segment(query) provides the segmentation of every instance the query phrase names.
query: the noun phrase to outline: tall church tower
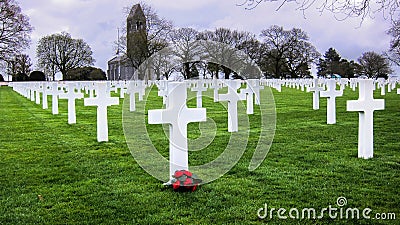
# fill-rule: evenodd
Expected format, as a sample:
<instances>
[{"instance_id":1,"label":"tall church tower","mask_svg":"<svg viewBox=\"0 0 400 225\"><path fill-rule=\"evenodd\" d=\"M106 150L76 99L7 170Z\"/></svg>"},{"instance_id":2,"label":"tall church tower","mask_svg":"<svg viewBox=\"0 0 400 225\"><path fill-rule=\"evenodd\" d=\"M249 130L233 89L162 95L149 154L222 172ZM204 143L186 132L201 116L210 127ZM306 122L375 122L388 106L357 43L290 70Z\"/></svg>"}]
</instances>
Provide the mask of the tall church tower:
<instances>
[{"instance_id":1,"label":"tall church tower","mask_svg":"<svg viewBox=\"0 0 400 225\"><path fill-rule=\"evenodd\" d=\"M134 40L139 37L136 36L146 36L146 18L140 4L135 4L132 8L127 18L127 40L128 38L127 49L128 49L132 48L132 44L135 44L135 41L143 41L141 40Z\"/></svg>"},{"instance_id":2,"label":"tall church tower","mask_svg":"<svg viewBox=\"0 0 400 225\"><path fill-rule=\"evenodd\" d=\"M148 55L147 54L147 29L146 18L142 8L139 4L135 4L132 8L127 18L127 56L130 61L135 67L138 66L147 59ZM139 75L138 79L143 79L143 77Z\"/></svg>"},{"instance_id":3,"label":"tall church tower","mask_svg":"<svg viewBox=\"0 0 400 225\"><path fill-rule=\"evenodd\" d=\"M146 18L142 8L139 3L132 7L130 12L127 18L127 49L126 55L121 56L117 56L112 59L108 62L108 80L126 80L131 79L134 74L135 70L141 63L145 61L148 56L147 53L147 29ZM133 79L144 79L140 76Z\"/></svg>"}]
</instances>

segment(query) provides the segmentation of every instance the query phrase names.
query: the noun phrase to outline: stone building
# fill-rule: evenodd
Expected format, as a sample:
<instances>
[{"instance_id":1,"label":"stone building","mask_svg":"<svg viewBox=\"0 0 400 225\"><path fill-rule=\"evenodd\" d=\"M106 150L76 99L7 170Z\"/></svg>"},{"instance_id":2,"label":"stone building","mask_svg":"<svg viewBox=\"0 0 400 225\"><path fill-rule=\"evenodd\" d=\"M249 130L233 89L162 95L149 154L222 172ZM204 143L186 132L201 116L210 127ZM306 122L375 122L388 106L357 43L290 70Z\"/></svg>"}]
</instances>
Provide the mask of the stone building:
<instances>
[{"instance_id":1,"label":"stone building","mask_svg":"<svg viewBox=\"0 0 400 225\"><path fill-rule=\"evenodd\" d=\"M117 52L117 55L108 61L108 65L107 76L109 80L128 80L132 79L135 71L133 64L140 62L140 60L134 60L138 57L144 57L147 50L146 48L147 44L146 25L146 18L142 8L139 4L135 4L131 9L130 13L127 18L127 44L126 42L127 49L126 53L121 53Z\"/></svg>"}]
</instances>

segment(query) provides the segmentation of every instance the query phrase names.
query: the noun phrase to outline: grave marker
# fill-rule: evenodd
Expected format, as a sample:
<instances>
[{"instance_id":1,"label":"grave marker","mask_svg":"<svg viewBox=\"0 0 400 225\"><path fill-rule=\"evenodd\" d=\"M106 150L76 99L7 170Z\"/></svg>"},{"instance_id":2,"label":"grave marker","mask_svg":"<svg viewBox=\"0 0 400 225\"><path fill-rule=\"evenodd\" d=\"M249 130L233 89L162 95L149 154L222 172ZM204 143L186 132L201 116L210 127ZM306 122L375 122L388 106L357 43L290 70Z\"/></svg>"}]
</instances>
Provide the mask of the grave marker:
<instances>
[{"instance_id":1,"label":"grave marker","mask_svg":"<svg viewBox=\"0 0 400 225\"><path fill-rule=\"evenodd\" d=\"M264 89L264 86L260 86L260 80L255 79L251 79L250 81L251 83L253 92L255 96L255 103L256 105L260 105L261 104L260 99L260 90Z\"/></svg>"},{"instance_id":2,"label":"grave marker","mask_svg":"<svg viewBox=\"0 0 400 225\"><path fill-rule=\"evenodd\" d=\"M227 101L228 103L228 132L237 132L238 130L238 123L237 106L237 102L246 99L246 96L243 94L238 94L236 90L240 88L241 84L235 80L229 80L228 82L227 80L228 92L227 94L219 94L218 99L219 97L219 101Z\"/></svg>"},{"instance_id":3,"label":"grave marker","mask_svg":"<svg viewBox=\"0 0 400 225\"><path fill-rule=\"evenodd\" d=\"M37 104L40 104L41 100L40 102L40 92L42 88L40 83L38 82L34 82L34 86L33 88L35 92L35 101L36 99L35 103Z\"/></svg>"},{"instance_id":4,"label":"grave marker","mask_svg":"<svg viewBox=\"0 0 400 225\"><path fill-rule=\"evenodd\" d=\"M77 91L79 92L75 92L75 88L76 84L72 82L71 82L67 84L68 88L67 93L63 93L59 94L59 98L62 99L67 99L68 101L68 123L70 124L74 124L76 123L76 119L75 100L78 99L82 99L84 96L84 94L80 92L80 90Z\"/></svg>"},{"instance_id":5,"label":"grave marker","mask_svg":"<svg viewBox=\"0 0 400 225\"><path fill-rule=\"evenodd\" d=\"M320 92L322 98L323 97L327 97L327 124L335 124L336 122L336 97L339 97L343 95L343 90L337 91L336 88L336 81L333 79L329 79L327 82L327 91L324 91Z\"/></svg>"},{"instance_id":6,"label":"grave marker","mask_svg":"<svg viewBox=\"0 0 400 225\"><path fill-rule=\"evenodd\" d=\"M48 94L51 95L52 95L52 114L55 115L59 113L58 106L58 98L60 93L64 93L58 89L58 85L57 82L53 82L51 85L51 90L48 91Z\"/></svg>"},{"instance_id":7,"label":"grave marker","mask_svg":"<svg viewBox=\"0 0 400 225\"><path fill-rule=\"evenodd\" d=\"M119 105L119 98L117 97L110 97L110 92L107 91L107 84L104 82L98 82L97 85L96 92L97 96L93 98L90 98L84 99L84 105L87 106L97 106L97 136L98 142L107 142L108 140L108 128L107 111L107 107L113 105Z\"/></svg>"},{"instance_id":8,"label":"grave marker","mask_svg":"<svg viewBox=\"0 0 400 225\"><path fill-rule=\"evenodd\" d=\"M143 85L142 81L130 81L127 91L130 97L130 110L131 112L136 111L136 99L135 94L138 93L139 95L139 101L141 97L143 100L143 96L142 93Z\"/></svg>"},{"instance_id":9,"label":"grave marker","mask_svg":"<svg viewBox=\"0 0 400 225\"><path fill-rule=\"evenodd\" d=\"M34 83L31 82L27 85L29 90L30 94L29 93L30 99L31 101L35 101L35 96Z\"/></svg>"},{"instance_id":10,"label":"grave marker","mask_svg":"<svg viewBox=\"0 0 400 225\"><path fill-rule=\"evenodd\" d=\"M358 143L358 157L366 159L373 157L373 112L376 110L383 110L385 106L385 103L383 99L373 99L373 91L374 81L370 79L363 80L359 80L359 99L355 100L347 101L347 111L359 111L359 120Z\"/></svg>"},{"instance_id":11,"label":"grave marker","mask_svg":"<svg viewBox=\"0 0 400 225\"><path fill-rule=\"evenodd\" d=\"M172 82L168 84L168 97L167 99L168 103L166 109L150 110L148 112L148 124L169 124L170 131L169 136L170 172L170 179L176 170L188 170L188 153L187 130L188 123L195 122L202 122L206 121L206 108L188 108L186 104L187 99L186 84L181 82Z\"/></svg>"},{"instance_id":12,"label":"grave marker","mask_svg":"<svg viewBox=\"0 0 400 225\"><path fill-rule=\"evenodd\" d=\"M325 90L323 88L319 86L319 82L317 81L320 81L316 78L315 80L314 78L314 86L308 89L309 91L313 92L313 108L314 110L318 110L319 108L319 102L320 92Z\"/></svg>"},{"instance_id":13,"label":"grave marker","mask_svg":"<svg viewBox=\"0 0 400 225\"><path fill-rule=\"evenodd\" d=\"M220 82L218 79L213 79L212 82L211 88L215 90L213 91L214 95L214 102L218 102L218 90L221 89Z\"/></svg>"},{"instance_id":14,"label":"grave marker","mask_svg":"<svg viewBox=\"0 0 400 225\"><path fill-rule=\"evenodd\" d=\"M42 85L42 103L43 101L42 108L44 109L48 109L48 102L47 98L48 94L48 84L47 82L43 82Z\"/></svg>"},{"instance_id":15,"label":"grave marker","mask_svg":"<svg viewBox=\"0 0 400 225\"><path fill-rule=\"evenodd\" d=\"M247 86L246 89L241 89L240 92L241 94L246 96L246 104L247 102L246 113L249 115L254 114L253 105L254 100L253 99L254 92L253 91L252 84L251 86L250 82L247 82Z\"/></svg>"},{"instance_id":16,"label":"grave marker","mask_svg":"<svg viewBox=\"0 0 400 225\"><path fill-rule=\"evenodd\" d=\"M208 91L207 90L207 86L205 86L203 81L202 80L198 80L196 83L196 86L190 90L196 92L197 108L202 108L202 92Z\"/></svg>"}]
</instances>

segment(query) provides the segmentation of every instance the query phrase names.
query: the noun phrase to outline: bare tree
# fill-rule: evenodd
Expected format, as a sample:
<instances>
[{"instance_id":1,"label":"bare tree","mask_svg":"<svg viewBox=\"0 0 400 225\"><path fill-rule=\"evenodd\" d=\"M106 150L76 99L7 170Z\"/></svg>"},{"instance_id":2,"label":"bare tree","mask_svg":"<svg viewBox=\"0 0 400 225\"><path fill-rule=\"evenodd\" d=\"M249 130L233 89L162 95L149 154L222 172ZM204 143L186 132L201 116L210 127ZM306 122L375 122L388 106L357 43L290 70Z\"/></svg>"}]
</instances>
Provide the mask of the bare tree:
<instances>
[{"instance_id":1,"label":"bare tree","mask_svg":"<svg viewBox=\"0 0 400 225\"><path fill-rule=\"evenodd\" d=\"M288 50L289 52L289 45L288 41L290 41L289 35L290 32L285 30L281 26L273 25L268 29L261 31L261 37L263 37L266 48L268 52L267 55L268 61L264 60L268 64L273 68L271 72L277 77L281 77L285 67L285 55Z\"/></svg>"},{"instance_id":2,"label":"bare tree","mask_svg":"<svg viewBox=\"0 0 400 225\"><path fill-rule=\"evenodd\" d=\"M315 62L320 57L320 53L316 49L309 41L308 35L300 29L296 28L289 30L285 30L280 26L274 25L269 28L261 32L261 35L264 39L265 48L267 52L263 63L269 65L263 65L265 72L270 73L277 77L284 76L286 72L295 77L304 76L306 71L309 69L310 64Z\"/></svg>"},{"instance_id":3,"label":"bare tree","mask_svg":"<svg viewBox=\"0 0 400 225\"><path fill-rule=\"evenodd\" d=\"M170 34L170 39L173 45L174 43L173 51L174 55L178 58L182 65L182 73L184 78L187 79L192 78L192 74L191 72L196 65L201 61L202 53L203 53L199 45L199 42L196 41L198 37L199 33L197 30L190 28L180 28L173 30Z\"/></svg>"},{"instance_id":4,"label":"bare tree","mask_svg":"<svg viewBox=\"0 0 400 225\"><path fill-rule=\"evenodd\" d=\"M318 59L319 59L321 55L313 45L309 41L308 43L309 37L305 32L300 29L295 28L290 31L291 35L291 44L289 44L289 48L284 55L286 59L286 66L289 73L292 77L305 77L310 75L310 68L311 64L316 63Z\"/></svg>"},{"instance_id":5,"label":"bare tree","mask_svg":"<svg viewBox=\"0 0 400 225\"><path fill-rule=\"evenodd\" d=\"M32 65L31 60L27 54L17 54L19 55L15 55L12 59L8 59L7 64L7 74L13 77L13 81L17 79L15 78L21 74L27 76L30 74Z\"/></svg>"},{"instance_id":6,"label":"bare tree","mask_svg":"<svg viewBox=\"0 0 400 225\"><path fill-rule=\"evenodd\" d=\"M358 61L360 65L360 73L369 77L372 78L382 77L387 78L389 74L391 74L393 71L390 66L388 59L381 55L375 52L365 52L358 60Z\"/></svg>"},{"instance_id":7,"label":"bare tree","mask_svg":"<svg viewBox=\"0 0 400 225\"><path fill-rule=\"evenodd\" d=\"M22 14L21 9L18 5L16 1L12 0L1 0L0 3L0 61L7 61L11 59L16 55L21 53L21 51L29 47L30 40L30 36L29 36L33 29L29 22L27 15Z\"/></svg>"},{"instance_id":8,"label":"bare tree","mask_svg":"<svg viewBox=\"0 0 400 225\"><path fill-rule=\"evenodd\" d=\"M387 33L392 36L392 41L391 39L389 50L386 54L389 60L390 60L398 66L400 66L400 19L393 22L392 26Z\"/></svg>"},{"instance_id":9,"label":"bare tree","mask_svg":"<svg viewBox=\"0 0 400 225\"><path fill-rule=\"evenodd\" d=\"M238 5L250 10L255 8L264 2L279 2L280 4L277 10L281 8L285 5L290 3L297 4L297 9L303 11L303 13L313 7L314 7L321 13L328 11L333 13L337 15L341 15L343 16L337 19L345 19L349 17L358 17L362 20L369 16L373 17L374 14L378 12L382 13L385 16L389 16L392 18L397 18L400 4L398 0L361 0L357 1L351 0L325 0L321 1L311 0L304 0L300 1L296 0L243 0L236 5Z\"/></svg>"},{"instance_id":10,"label":"bare tree","mask_svg":"<svg viewBox=\"0 0 400 225\"><path fill-rule=\"evenodd\" d=\"M80 67L93 65L94 61L92 54L93 54L89 45L81 39L73 39L69 33L63 32L60 34L54 34L41 38L37 47L36 53L38 60L38 68L45 70L51 70L55 74L54 72L61 72L65 77L69 70Z\"/></svg>"},{"instance_id":11,"label":"bare tree","mask_svg":"<svg viewBox=\"0 0 400 225\"><path fill-rule=\"evenodd\" d=\"M164 79L162 78L168 79L171 74L174 71L176 71L180 68L176 68L181 66L178 59L174 53L174 51L168 47L167 47L154 54L148 59L149 63L148 64L153 70L155 74L157 79Z\"/></svg>"},{"instance_id":12,"label":"bare tree","mask_svg":"<svg viewBox=\"0 0 400 225\"><path fill-rule=\"evenodd\" d=\"M239 69L239 65L245 67L257 61L258 47L254 48L257 44L257 41L254 35L249 32L242 31L232 30L225 28L218 28L214 31L205 31L198 34L198 39L203 40L211 41L221 43L221 45L210 44L206 42L201 42L205 44L203 47L206 51L209 56L212 60L211 62L223 62L225 65L211 65L207 68L215 69L219 70L218 66L222 70L225 75L225 78L228 80L235 68L236 71L242 71L243 67ZM247 54L238 54L238 49L242 52ZM228 67L227 65L230 65L234 67ZM248 76L251 74L247 74L247 78Z\"/></svg>"}]
</instances>

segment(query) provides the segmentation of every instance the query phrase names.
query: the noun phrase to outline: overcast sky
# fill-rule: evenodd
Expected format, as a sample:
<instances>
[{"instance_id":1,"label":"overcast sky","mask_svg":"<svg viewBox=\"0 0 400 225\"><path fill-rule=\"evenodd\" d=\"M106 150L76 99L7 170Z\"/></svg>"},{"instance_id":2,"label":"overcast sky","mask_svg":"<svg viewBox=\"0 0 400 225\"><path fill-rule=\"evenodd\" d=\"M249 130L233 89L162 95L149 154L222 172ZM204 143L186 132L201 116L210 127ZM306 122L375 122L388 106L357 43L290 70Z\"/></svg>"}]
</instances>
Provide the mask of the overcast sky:
<instances>
[{"instance_id":1,"label":"overcast sky","mask_svg":"<svg viewBox=\"0 0 400 225\"><path fill-rule=\"evenodd\" d=\"M384 20L382 14L377 14L374 19L366 18L360 26L360 19L349 18L343 21L337 21L332 13L325 12L321 15L314 7L306 11L305 18L300 10L296 10L295 3L288 3L277 12L278 3L265 2L251 11L237 6L244 0L146 0L145 2L153 7L161 17L165 17L173 22L175 27L191 27L199 30L214 29L220 27L249 31L257 35L264 29L268 28L272 25L279 25L287 29L297 27L307 32L313 45L323 54L330 47L334 47L342 57L351 60L356 60L363 52L370 51L381 53L387 50L391 38L385 33L390 27L390 22ZM69 32L73 38L82 38L91 46L96 61L95 66L106 70L108 60L114 56L113 43L117 38L117 27L121 27L125 20L125 16L123 12L124 7L132 5L138 1L126 0L18 0L24 13L29 16L31 25L35 28L32 34L32 44L28 52L34 64L36 64L35 53L38 40L43 36L64 31Z\"/></svg>"}]
</instances>

